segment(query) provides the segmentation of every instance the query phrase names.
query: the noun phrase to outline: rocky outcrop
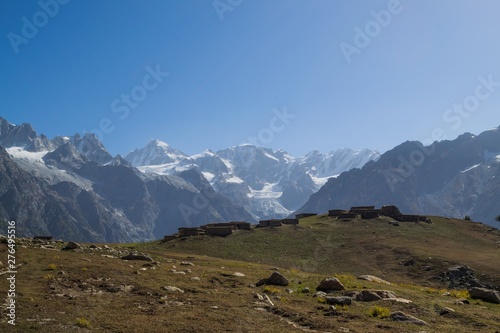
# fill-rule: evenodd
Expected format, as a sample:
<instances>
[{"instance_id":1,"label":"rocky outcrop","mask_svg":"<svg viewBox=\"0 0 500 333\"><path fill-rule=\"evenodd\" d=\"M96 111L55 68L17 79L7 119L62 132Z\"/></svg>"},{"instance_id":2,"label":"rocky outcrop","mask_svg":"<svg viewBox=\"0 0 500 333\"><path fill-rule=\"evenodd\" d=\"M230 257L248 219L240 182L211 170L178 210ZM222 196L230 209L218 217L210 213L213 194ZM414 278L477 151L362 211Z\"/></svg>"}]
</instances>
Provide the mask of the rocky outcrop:
<instances>
[{"instance_id":1,"label":"rocky outcrop","mask_svg":"<svg viewBox=\"0 0 500 333\"><path fill-rule=\"evenodd\" d=\"M316 290L324 292L329 293L336 291L344 290L345 288L338 278L332 277L331 278L327 278L321 281L319 285L317 286Z\"/></svg>"},{"instance_id":2,"label":"rocky outcrop","mask_svg":"<svg viewBox=\"0 0 500 333\"><path fill-rule=\"evenodd\" d=\"M256 286L267 285L286 286L288 286L289 282L283 275L277 272L273 272L270 277L263 279L262 279L258 282L257 282Z\"/></svg>"},{"instance_id":3,"label":"rocky outcrop","mask_svg":"<svg viewBox=\"0 0 500 333\"><path fill-rule=\"evenodd\" d=\"M476 287L472 287L474 288L469 289L469 293L473 299L474 298L479 299L488 302L493 303L500 304L500 292L490 289Z\"/></svg>"}]
</instances>

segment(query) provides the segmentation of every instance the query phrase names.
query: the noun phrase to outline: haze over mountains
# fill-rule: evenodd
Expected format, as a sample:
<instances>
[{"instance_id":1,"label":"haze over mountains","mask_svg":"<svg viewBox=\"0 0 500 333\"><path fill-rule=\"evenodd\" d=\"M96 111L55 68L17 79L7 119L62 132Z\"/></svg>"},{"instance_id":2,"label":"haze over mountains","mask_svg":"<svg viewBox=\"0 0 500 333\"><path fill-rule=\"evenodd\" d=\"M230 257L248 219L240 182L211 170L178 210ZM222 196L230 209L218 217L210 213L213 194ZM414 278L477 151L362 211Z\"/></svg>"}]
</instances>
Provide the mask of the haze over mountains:
<instances>
[{"instance_id":1,"label":"haze over mountains","mask_svg":"<svg viewBox=\"0 0 500 333\"><path fill-rule=\"evenodd\" d=\"M369 160L378 158L379 154L371 150L356 151L345 149L328 154L313 151L305 157L295 158L284 152L249 145L233 147L217 152L206 151L191 157L157 140L127 155L126 159L111 156L94 134L68 137L59 136L52 139L37 134L30 124L14 125L0 117L0 144L4 149L0 149L0 220L18 220L20 235L49 234L59 238L87 241L134 241L160 238L182 226L194 226L216 221L245 220L251 222L264 218L285 217L304 203L327 179L353 167L361 167Z\"/></svg>"}]
</instances>

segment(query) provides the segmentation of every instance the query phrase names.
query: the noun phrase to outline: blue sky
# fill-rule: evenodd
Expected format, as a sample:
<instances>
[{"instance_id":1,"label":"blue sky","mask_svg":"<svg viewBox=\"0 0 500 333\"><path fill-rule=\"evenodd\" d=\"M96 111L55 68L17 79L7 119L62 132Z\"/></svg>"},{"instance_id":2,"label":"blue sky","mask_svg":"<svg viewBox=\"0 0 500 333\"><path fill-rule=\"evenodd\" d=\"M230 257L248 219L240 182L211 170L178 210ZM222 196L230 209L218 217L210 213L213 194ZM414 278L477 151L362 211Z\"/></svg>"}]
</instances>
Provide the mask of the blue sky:
<instances>
[{"instance_id":1,"label":"blue sky","mask_svg":"<svg viewBox=\"0 0 500 333\"><path fill-rule=\"evenodd\" d=\"M0 115L14 123L28 122L50 138L95 130L112 154L124 154L156 137L189 154L208 149L217 150L249 141L276 149L281 148L300 156L313 149L325 152L343 147L377 149L383 152L406 140L452 139L464 132L477 133L500 125L500 58L498 1L430 1L222 0L116 1L46 0L36 1L6 0L0 2Z\"/></svg>"}]
</instances>

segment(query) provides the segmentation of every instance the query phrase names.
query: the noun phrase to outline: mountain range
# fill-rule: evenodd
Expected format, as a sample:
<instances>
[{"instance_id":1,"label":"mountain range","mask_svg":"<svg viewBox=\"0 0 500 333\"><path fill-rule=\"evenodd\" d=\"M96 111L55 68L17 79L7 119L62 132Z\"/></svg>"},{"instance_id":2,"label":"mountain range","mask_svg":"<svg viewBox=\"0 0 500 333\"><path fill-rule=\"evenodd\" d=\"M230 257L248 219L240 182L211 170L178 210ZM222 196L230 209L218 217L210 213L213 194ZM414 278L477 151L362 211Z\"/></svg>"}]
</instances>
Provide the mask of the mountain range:
<instances>
[{"instance_id":1,"label":"mountain range","mask_svg":"<svg viewBox=\"0 0 500 333\"><path fill-rule=\"evenodd\" d=\"M207 150L199 154L189 156L163 142L157 140L153 140L143 148L135 150L125 156L126 160L143 172L148 174L177 175L187 170L196 170L204 177L217 192L230 199L233 203L246 209L257 219L282 218L287 216L304 204L311 194L315 193L330 177L335 177L345 171L361 167L369 161L379 159L380 153L366 149L359 151L348 149L340 149L327 154L323 154L316 150L309 153L303 157L295 157L282 150L273 151L272 149L250 145L240 145L215 152Z\"/></svg>"},{"instance_id":2,"label":"mountain range","mask_svg":"<svg viewBox=\"0 0 500 333\"><path fill-rule=\"evenodd\" d=\"M378 160L369 162L360 169L354 169L332 178L296 212L325 212L331 209L365 205L395 204L405 213L436 215L463 218L467 215L474 220L498 227L495 217L500 214L500 127L475 135L466 133L451 141L447 140L434 143L428 147L417 141L408 141L381 155Z\"/></svg>"},{"instance_id":3,"label":"mountain range","mask_svg":"<svg viewBox=\"0 0 500 333\"><path fill-rule=\"evenodd\" d=\"M30 124L15 125L0 117L0 225L14 219L17 223L19 236L52 235L58 238L88 241L124 242L157 239L184 226L196 226L216 221L243 220L253 222L263 218L284 217L302 205L327 179L353 167L360 167L368 161L379 157L379 153L370 150L356 151L345 149L328 154L313 152L304 157L296 158L284 152L248 145L233 147L215 153L209 150L191 157L157 140L151 141L146 147L133 151L124 158L118 155L113 158L94 134L63 136L48 139L44 134L38 135Z\"/></svg>"}]
</instances>

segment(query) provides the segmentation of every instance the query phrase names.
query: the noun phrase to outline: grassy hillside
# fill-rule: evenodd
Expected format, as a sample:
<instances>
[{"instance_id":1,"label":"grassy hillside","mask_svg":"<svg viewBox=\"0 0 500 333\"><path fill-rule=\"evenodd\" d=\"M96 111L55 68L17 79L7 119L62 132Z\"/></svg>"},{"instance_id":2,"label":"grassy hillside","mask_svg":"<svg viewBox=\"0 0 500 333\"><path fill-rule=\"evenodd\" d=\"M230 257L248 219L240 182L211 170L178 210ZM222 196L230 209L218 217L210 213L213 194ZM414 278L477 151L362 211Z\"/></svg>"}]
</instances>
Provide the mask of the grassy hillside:
<instances>
[{"instance_id":1,"label":"grassy hillside","mask_svg":"<svg viewBox=\"0 0 500 333\"><path fill-rule=\"evenodd\" d=\"M400 223L400 227L390 226L385 219L344 222L319 217L302 220L298 227L289 226L273 229L261 229L237 233L227 238L197 237L165 243L154 242L138 244L98 244L95 250L85 243L80 250L61 251L63 244L57 243L41 246L30 240L21 240L18 246L17 301L17 327L6 324L6 309L0 308L0 332L281 332L500 332L500 305L471 299L466 291L446 290L442 283L430 277L456 263L471 265L482 279L498 283L500 276L498 271L500 235L496 230L468 222L435 218L433 224ZM315 289L322 279L337 276L348 291L377 290L391 290L399 297L413 301L409 304L394 301L354 302L348 306L338 306L333 310L324 297L314 297ZM291 282L287 287L273 286L254 287L256 282L277 270ZM396 311L402 311L427 322L428 326L397 322L386 316ZM148 254L156 263L133 260L126 261L118 258L130 251ZM390 285L356 279L358 274L373 274L390 281ZM4 300L8 286L3 274L0 279L0 294ZM6 245L0 244L0 259L5 265ZM399 265L414 257L414 266ZM257 293L263 296L267 294L271 302L256 298ZM465 297L470 305L458 302ZM452 308L454 312L445 313L444 308ZM170 288L166 286L181 288L183 292ZM307 286L311 292L302 293Z\"/></svg>"},{"instance_id":2,"label":"grassy hillside","mask_svg":"<svg viewBox=\"0 0 500 333\"><path fill-rule=\"evenodd\" d=\"M474 222L436 217L431 217L433 224L401 222L398 227L390 225L391 218L382 217L370 220L360 220L339 221L323 215L300 220L300 225L257 229L248 232L242 231L225 238L202 236L168 242L163 245L164 250L186 253L204 254L216 257L248 261L324 274L339 273L346 273L355 275L368 274L383 276L402 283L417 282L431 286L439 286L433 277L456 264L467 265L475 269L478 274L486 274L484 278L495 284L500 284L500 230ZM412 257L416 264L409 266L401 265Z\"/></svg>"}]
</instances>

